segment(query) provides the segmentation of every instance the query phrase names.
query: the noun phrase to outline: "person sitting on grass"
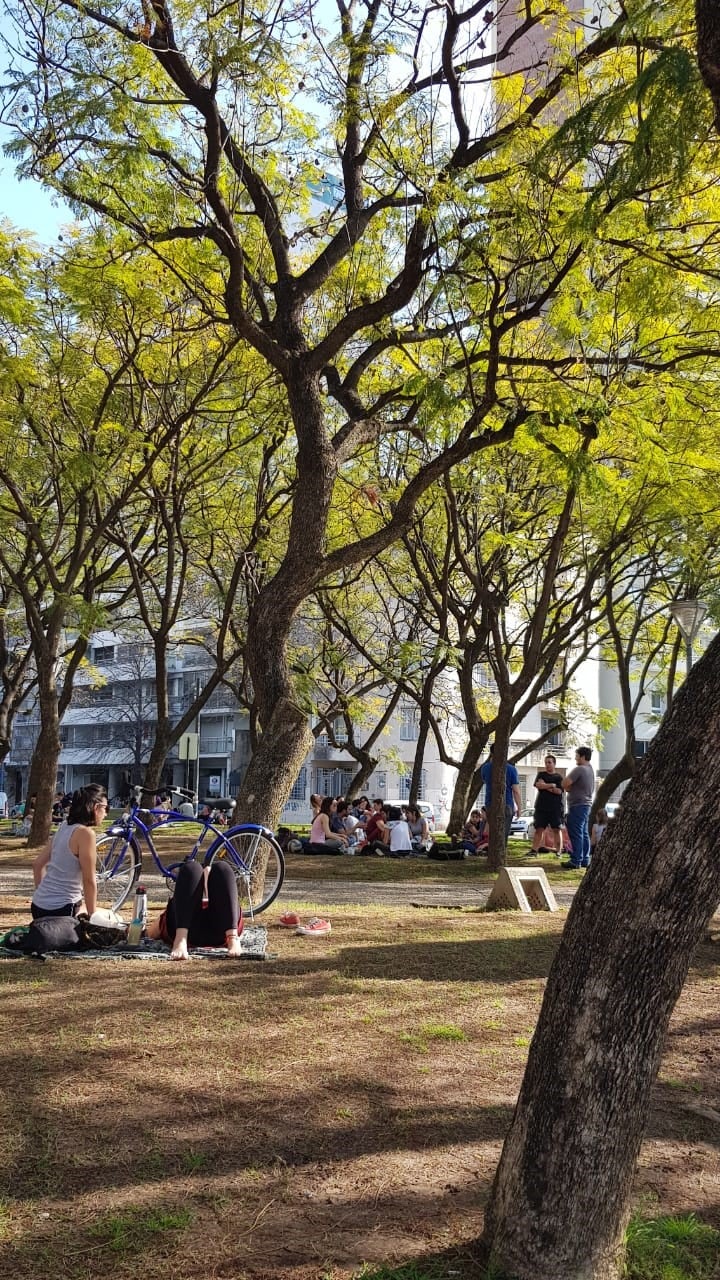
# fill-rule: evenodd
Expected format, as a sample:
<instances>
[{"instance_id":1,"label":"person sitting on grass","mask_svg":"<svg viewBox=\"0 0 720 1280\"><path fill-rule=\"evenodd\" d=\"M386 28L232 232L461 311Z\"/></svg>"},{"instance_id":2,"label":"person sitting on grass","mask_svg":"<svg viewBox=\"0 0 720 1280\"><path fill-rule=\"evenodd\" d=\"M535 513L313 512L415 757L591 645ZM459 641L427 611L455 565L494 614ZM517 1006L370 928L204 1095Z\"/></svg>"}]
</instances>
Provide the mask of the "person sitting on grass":
<instances>
[{"instance_id":1,"label":"person sitting on grass","mask_svg":"<svg viewBox=\"0 0 720 1280\"><path fill-rule=\"evenodd\" d=\"M384 855L387 847L387 816L382 799L377 798L372 800L372 812L367 822L365 832L365 842L359 845L357 849L358 854L369 855L375 854Z\"/></svg>"},{"instance_id":2,"label":"person sitting on grass","mask_svg":"<svg viewBox=\"0 0 720 1280\"><path fill-rule=\"evenodd\" d=\"M432 843L428 823L417 806L409 805L406 811L406 819L410 834L413 852L417 854L423 854Z\"/></svg>"},{"instance_id":3,"label":"person sitting on grass","mask_svg":"<svg viewBox=\"0 0 720 1280\"><path fill-rule=\"evenodd\" d=\"M388 845L386 856L399 858L409 856L412 852L412 847L410 829L401 809L397 807L392 807L388 810L387 833L386 837Z\"/></svg>"},{"instance_id":4,"label":"person sitting on grass","mask_svg":"<svg viewBox=\"0 0 720 1280\"><path fill-rule=\"evenodd\" d=\"M147 937L164 941L171 947L170 961L188 960L188 947L226 947L229 957L239 957L241 953L242 916L239 907L235 873L227 862L216 861L206 869L196 859L187 859L178 871L174 894L165 910L156 921L148 926Z\"/></svg>"},{"instance_id":5,"label":"person sitting on grass","mask_svg":"<svg viewBox=\"0 0 720 1280\"><path fill-rule=\"evenodd\" d=\"M481 811L475 807L471 812L460 834L459 844L470 854L476 854L484 833L485 825Z\"/></svg>"},{"instance_id":6,"label":"person sitting on grass","mask_svg":"<svg viewBox=\"0 0 720 1280\"><path fill-rule=\"evenodd\" d=\"M316 853L336 854L344 852L347 846L347 837L344 831L335 834L331 829L330 820L336 809L336 801L331 797L324 797L321 803L319 811L312 824L310 834L310 841L307 847L307 852Z\"/></svg>"},{"instance_id":7,"label":"person sitting on grass","mask_svg":"<svg viewBox=\"0 0 720 1280\"><path fill-rule=\"evenodd\" d=\"M33 869L35 888L31 904L31 913L34 920L50 916L77 916L82 910L92 916L97 905L96 860L96 829L107 815L108 802L105 789L97 784L92 784L73 792L67 820L58 829L52 838L34 860Z\"/></svg>"}]
</instances>

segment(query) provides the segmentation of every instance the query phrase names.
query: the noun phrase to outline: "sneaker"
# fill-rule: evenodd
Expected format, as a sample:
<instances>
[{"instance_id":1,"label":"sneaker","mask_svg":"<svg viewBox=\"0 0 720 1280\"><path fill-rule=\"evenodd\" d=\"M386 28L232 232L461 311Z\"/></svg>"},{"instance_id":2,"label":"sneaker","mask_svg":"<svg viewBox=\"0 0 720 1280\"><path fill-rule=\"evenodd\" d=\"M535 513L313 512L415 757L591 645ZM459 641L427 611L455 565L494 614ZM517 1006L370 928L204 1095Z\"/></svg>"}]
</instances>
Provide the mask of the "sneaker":
<instances>
[{"instance_id":1,"label":"sneaker","mask_svg":"<svg viewBox=\"0 0 720 1280\"><path fill-rule=\"evenodd\" d=\"M559 869L564 870L572 870L576 871L582 869L582 867L574 865L570 861L561 863Z\"/></svg>"},{"instance_id":2,"label":"sneaker","mask_svg":"<svg viewBox=\"0 0 720 1280\"><path fill-rule=\"evenodd\" d=\"M304 925L300 925L295 930L296 934L307 936L323 936L331 933L331 925L329 921L321 918L313 917Z\"/></svg>"},{"instance_id":3,"label":"sneaker","mask_svg":"<svg viewBox=\"0 0 720 1280\"><path fill-rule=\"evenodd\" d=\"M279 917L278 924L282 927L292 929L297 929L301 922L300 916L296 913L292 912L286 912Z\"/></svg>"}]
</instances>

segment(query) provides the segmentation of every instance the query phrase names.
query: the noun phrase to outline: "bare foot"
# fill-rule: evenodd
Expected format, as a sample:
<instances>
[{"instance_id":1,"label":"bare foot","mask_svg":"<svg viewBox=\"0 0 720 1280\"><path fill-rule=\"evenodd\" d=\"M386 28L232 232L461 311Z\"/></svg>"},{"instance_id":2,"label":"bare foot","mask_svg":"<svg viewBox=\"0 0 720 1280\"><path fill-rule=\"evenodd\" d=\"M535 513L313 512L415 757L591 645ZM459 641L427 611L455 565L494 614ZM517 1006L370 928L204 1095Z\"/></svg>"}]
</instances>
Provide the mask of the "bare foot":
<instances>
[{"instance_id":1,"label":"bare foot","mask_svg":"<svg viewBox=\"0 0 720 1280\"><path fill-rule=\"evenodd\" d=\"M170 955L170 961L184 961L189 959L187 944L187 930L178 930L176 933Z\"/></svg>"},{"instance_id":2,"label":"bare foot","mask_svg":"<svg viewBox=\"0 0 720 1280\"><path fill-rule=\"evenodd\" d=\"M241 940L236 931L227 931L225 938L225 943L229 957L240 957L242 953Z\"/></svg>"}]
</instances>

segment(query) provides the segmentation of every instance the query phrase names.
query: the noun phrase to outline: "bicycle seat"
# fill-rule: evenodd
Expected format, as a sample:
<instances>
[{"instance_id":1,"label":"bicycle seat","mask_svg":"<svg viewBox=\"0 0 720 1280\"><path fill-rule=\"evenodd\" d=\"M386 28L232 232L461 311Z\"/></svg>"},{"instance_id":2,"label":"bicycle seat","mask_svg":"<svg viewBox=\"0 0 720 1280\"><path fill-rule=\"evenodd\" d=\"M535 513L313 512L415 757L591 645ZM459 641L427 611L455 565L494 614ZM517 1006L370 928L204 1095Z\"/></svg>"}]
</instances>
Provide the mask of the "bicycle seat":
<instances>
[{"instance_id":1,"label":"bicycle seat","mask_svg":"<svg viewBox=\"0 0 720 1280\"><path fill-rule=\"evenodd\" d=\"M225 812L231 811L235 808L236 804L235 800L230 798L215 798L205 800L201 803L210 809Z\"/></svg>"}]
</instances>

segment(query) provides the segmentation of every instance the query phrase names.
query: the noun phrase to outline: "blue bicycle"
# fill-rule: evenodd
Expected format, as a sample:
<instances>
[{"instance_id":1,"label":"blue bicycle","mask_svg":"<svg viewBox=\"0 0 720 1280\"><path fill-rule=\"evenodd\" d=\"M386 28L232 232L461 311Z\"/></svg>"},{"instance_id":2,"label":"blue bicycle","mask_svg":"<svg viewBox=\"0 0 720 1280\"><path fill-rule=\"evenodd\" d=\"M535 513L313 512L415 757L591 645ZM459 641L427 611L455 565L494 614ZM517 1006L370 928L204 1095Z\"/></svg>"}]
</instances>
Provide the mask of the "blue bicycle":
<instances>
[{"instance_id":1,"label":"blue bicycle","mask_svg":"<svg viewBox=\"0 0 720 1280\"><path fill-rule=\"evenodd\" d=\"M214 825L211 817L195 818L191 803L192 793L173 787L170 795L180 797L181 809L143 808L140 804L144 789L135 787L133 803L128 813L114 823L97 842L97 867L98 905L118 910L132 893L141 876L143 848L148 850L157 869L170 883L175 881L179 867L186 858L201 859L204 866L209 866L217 859L225 858L234 870L238 884L238 894L243 913L251 917L265 910L276 898L282 886L285 870L284 856L271 831L262 825L242 824L223 830ZM156 845L156 839L163 837L169 828L175 828L172 835L185 837L188 845L187 852L177 858L177 841L173 841L174 861L167 863L162 860ZM232 811L232 802L220 801L215 806L220 811Z\"/></svg>"}]
</instances>

